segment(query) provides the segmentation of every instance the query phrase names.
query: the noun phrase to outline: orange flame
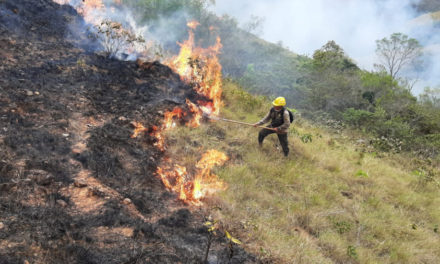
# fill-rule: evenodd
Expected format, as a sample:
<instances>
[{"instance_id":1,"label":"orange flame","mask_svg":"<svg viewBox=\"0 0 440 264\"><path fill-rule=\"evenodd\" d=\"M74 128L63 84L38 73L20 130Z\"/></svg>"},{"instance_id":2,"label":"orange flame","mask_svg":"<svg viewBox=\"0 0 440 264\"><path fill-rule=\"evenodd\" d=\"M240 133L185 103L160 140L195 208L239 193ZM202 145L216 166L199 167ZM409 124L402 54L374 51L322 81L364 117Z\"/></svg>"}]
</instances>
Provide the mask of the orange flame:
<instances>
[{"instance_id":1,"label":"orange flame","mask_svg":"<svg viewBox=\"0 0 440 264\"><path fill-rule=\"evenodd\" d=\"M172 69L180 75L182 80L194 84L196 92L202 95L209 99L209 101L198 100L196 104L187 99L186 103L193 118L185 124L190 127L198 127L204 113L218 115L222 104L221 98L222 90L222 83L221 66L217 57L222 47L220 38L218 37L215 45L206 49L194 46L194 30L200 24L196 21L192 21L188 23L189 31L189 36L187 40L180 44L181 48L179 55L171 59L168 64ZM201 160L196 165L196 173L193 177L187 172L187 168L177 164L174 164L168 159L164 161L163 166L157 168L156 172L159 176L167 189L178 194L180 200L196 205L202 205L201 199L219 190L225 190L226 184L211 173L211 169L217 165L221 165L229 159L225 154L216 150L210 150L202 156ZM165 139L164 132L175 127L176 119L180 119L188 114L180 108L176 106L173 111L165 113L163 122L160 128L154 127L150 135L156 139L155 146L164 152L165 149Z\"/></svg>"},{"instance_id":2,"label":"orange flame","mask_svg":"<svg viewBox=\"0 0 440 264\"><path fill-rule=\"evenodd\" d=\"M137 138L140 133L148 131L148 129L144 127L141 123L133 121L133 122L130 123L134 126L134 129L135 127L133 134L132 133L131 138Z\"/></svg>"},{"instance_id":3,"label":"orange flame","mask_svg":"<svg viewBox=\"0 0 440 264\"><path fill-rule=\"evenodd\" d=\"M185 113L184 113L182 109L178 107L175 107L172 112L167 111L164 115L164 120L160 128L156 126L153 126L152 131L150 134L150 136L154 137L157 141L153 144L162 151L166 150L165 149L165 138L163 134L166 131L176 126L175 120L176 116L179 119L183 117ZM136 129L135 132L136 134ZM136 136L138 135L137 133Z\"/></svg>"},{"instance_id":4,"label":"orange flame","mask_svg":"<svg viewBox=\"0 0 440 264\"><path fill-rule=\"evenodd\" d=\"M194 20L187 23L187 25L188 27L192 29L195 29L201 24L197 21Z\"/></svg>"},{"instance_id":5,"label":"orange flame","mask_svg":"<svg viewBox=\"0 0 440 264\"><path fill-rule=\"evenodd\" d=\"M216 165L221 165L228 160L228 157L223 153L216 150L210 150L204 154L201 160L195 166L199 169L199 173L195 177L194 182L193 195L194 199L199 200L209 194L211 194L219 190L223 190L227 187L224 182L218 180L217 176L211 173L211 169Z\"/></svg>"},{"instance_id":6,"label":"orange flame","mask_svg":"<svg viewBox=\"0 0 440 264\"><path fill-rule=\"evenodd\" d=\"M194 84L196 92L206 97L210 101L197 101L197 105L189 100L186 101L189 111L192 115L192 119L188 121L187 126L198 127L203 113L218 115L221 105L222 83L221 66L217 57L222 46L219 36L215 45L207 48L195 47L194 42L194 31L200 24L196 21L187 22L189 36L187 40L180 44L181 48L179 55L171 59L167 64L181 76L182 80ZM226 188L226 184L216 178L218 177L210 172L213 166L223 164L228 158L225 154L214 150L206 152L196 166L197 175L191 178L185 167L176 164L171 167L171 161L165 160L165 167L158 167L157 172L165 186L170 190L179 194L179 199L197 205L201 205L200 200L207 195L216 191ZM155 138L154 146L163 151L165 150L165 137L164 132L175 127L177 121L188 114L176 106L173 110L165 113L163 122L160 127L154 126L150 129L145 128L140 122L132 122L134 130L130 138L135 138L146 132L150 132L150 136ZM115 12L114 7L107 8L102 0L53 0L60 4L70 4L76 8L77 12L81 14L86 22L96 25L100 24L105 12ZM130 53L135 52L134 47L126 51ZM121 4L121 0L112 0L116 4ZM144 49L140 54L147 53ZM118 25L118 27L122 29L122 25ZM210 27L211 32L215 29Z\"/></svg>"},{"instance_id":7,"label":"orange flame","mask_svg":"<svg viewBox=\"0 0 440 264\"><path fill-rule=\"evenodd\" d=\"M162 133L162 130L156 126L153 126L152 129L153 132L150 133L150 136L154 137L156 140L156 141L153 145L162 151L166 150L165 149L165 138Z\"/></svg>"},{"instance_id":8,"label":"orange flame","mask_svg":"<svg viewBox=\"0 0 440 264\"><path fill-rule=\"evenodd\" d=\"M166 112L164 115L164 122L162 128L163 130L167 130L176 126L174 119L176 117L180 119L183 115L183 111L181 108L177 107L176 107L170 112Z\"/></svg>"},{"instance_id":9,"label":"orange flame","mask_svg":"<svg viewBox=\"0 0 440 264\"><path fill-rule=\"evenodd\" d=\"M210 114L212 113L218 115L222 104L221 98L222 90L222 68L217 56L220 52L222 46L220 37L217 37L215 45L207 48L195 47L194 42L194 30L200 23L193 21L188 23L189 31L188 30L189 36L187 40L179 44L181 48L179 55L178 55L167 62L168 66L178 73L184 81L195 83L195 88L198 93L212 100L212 103L209 108L200 108L204 112ZM199 102L198 103L203 105L203 103Z\"/></svg>"},{"instance_id":10,"label":"orange flame","mask_svg":"<svg viewBox=\"0 0 440 264\"><path fill-rule=\"evenodd\" d=\"M199 107L187 99L186 102L189 108L191 113L193 114L193 118L187 123L187 126L195 128L200 126L200 121L202 117L202 112Z\"/></svg>"},{"instance_id":11,"label":"orange flame","mask_svg":"<svg viewBox=\"0 0 440 264\"><path fill-rule=\"evenodd\" d=\"M201 160L196 164L197 173L192 180L187 172L186 168L177 164L174 165L173 168L167 167L163 168L158 166L157 172L166 188L178 194L179 195L179 199L194 205L202 205L201 199L220 190L224 190L227 186L224 182L219 180L217 176L211 173L211 169L216 165L221 165L229 159L225 154L216 150L210 150L202 156Z\"/></svg>"}]
</instances>

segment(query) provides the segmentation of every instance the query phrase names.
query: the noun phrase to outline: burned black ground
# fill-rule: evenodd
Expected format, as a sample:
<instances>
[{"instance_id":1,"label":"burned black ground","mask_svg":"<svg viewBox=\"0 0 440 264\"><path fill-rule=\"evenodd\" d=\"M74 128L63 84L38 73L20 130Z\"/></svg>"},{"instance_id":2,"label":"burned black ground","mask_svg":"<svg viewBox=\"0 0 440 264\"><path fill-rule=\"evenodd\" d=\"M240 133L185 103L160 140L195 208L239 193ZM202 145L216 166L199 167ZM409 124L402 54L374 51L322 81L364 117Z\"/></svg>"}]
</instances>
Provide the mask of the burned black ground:
<instances>
[{"instance_id":1,"label":"burned black ground","mask_svg":"<svg viewBox=\"0 0 440 264\"><path fill-rule=\"evenodd\" d=\"M147 127L160 124L163 111L184 103L186 98L198 98L191 87L181 82L179 76L160 63L125 62L107 58L92 52L97 43L86 42L81 34L73 35L69 27L82 24L82 20L72 8L56 4L49 0L0 0L0 224L0 263L122 263L201 263L206 248L208 233L203 224L206 210L190 207L177 200L175 195L166 190L154 172L164 154L153 146L154 140L147 133L135 139L130 138L133 131L130 121L138 121ZM236 246L231 259L227 241L221 235L214 239L209 259L211 263L252 263L259 261Z\"/></svg>"}]
</instances>

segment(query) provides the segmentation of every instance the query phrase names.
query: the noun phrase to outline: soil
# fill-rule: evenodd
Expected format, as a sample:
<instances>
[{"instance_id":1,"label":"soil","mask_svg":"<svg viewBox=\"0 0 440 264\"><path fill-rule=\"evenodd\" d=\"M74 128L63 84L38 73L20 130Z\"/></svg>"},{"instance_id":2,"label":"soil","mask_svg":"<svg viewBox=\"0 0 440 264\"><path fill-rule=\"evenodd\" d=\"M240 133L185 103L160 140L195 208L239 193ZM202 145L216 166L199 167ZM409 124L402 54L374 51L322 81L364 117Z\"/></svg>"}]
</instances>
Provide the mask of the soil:
<instances>
[{"instance_id":1,"label":"soil","mask_svg":"<svg viewBox=\"0 0 440 264\"><path fill-rule=\"evenodd\" d=\"M71 26L85 23L75 10L68 6L61 6L49 0L0 0L0 263L203 263L209 235L204 224L208 209L192 207L178 200L176 195L167 191L154 173L164 154L153 146L154 139L146 133L134 139L130 137L133 132L132 121L139 121L146 127L160 124L164 111L185 103L185 99L202 99L169 68L157 62L130 62L111 59L93 52L100 45L86 40L85 32L72 33ZM232 258L228 243L220 231L212 242L207 263L259 263L258 259L234 244Z\"/></svg>"}]
</instances>

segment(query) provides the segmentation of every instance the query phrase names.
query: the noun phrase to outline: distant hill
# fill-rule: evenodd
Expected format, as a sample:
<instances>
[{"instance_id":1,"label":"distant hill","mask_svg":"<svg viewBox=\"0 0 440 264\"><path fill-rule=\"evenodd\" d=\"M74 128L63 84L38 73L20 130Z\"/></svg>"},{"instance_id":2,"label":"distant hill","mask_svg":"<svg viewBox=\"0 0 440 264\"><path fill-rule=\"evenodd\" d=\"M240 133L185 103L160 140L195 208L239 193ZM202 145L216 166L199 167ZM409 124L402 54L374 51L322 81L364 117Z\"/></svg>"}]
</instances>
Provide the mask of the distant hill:
<instances>
[{"instance_id":1,"label":"distant hill","mask_svg":"<svg viewBox=\"0 0 440 264\"><path fill-rule=\"evenodd\" d=\"M418 3L413 5L416 10L421 13L433 12L440 11L440 1L436 0L423 0Z\"/></svg>"}]
</instances>

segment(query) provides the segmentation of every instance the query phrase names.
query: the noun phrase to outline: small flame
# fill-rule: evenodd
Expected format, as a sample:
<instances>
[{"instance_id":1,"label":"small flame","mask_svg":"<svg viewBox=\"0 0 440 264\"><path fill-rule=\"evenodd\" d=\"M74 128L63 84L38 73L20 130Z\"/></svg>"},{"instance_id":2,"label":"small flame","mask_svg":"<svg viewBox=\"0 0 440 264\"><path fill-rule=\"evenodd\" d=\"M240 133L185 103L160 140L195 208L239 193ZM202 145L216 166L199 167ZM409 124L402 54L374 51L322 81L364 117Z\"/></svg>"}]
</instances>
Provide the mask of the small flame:
<instances>
[{"instance_id":1,"label":"small flame","mask_svg":"<svg viewBox=\"0 0 440 264\"><path fill-rule=\"evenodd\" d=\"M167 130L171 128L174 128L176 125L174 118L177 117L178 119L182 118L183 114L183 110L181 108L177 107L176 107L170 112L166 112L164 115L164 122L162 128L163 130Z\"/></svg>"},{"instance_id":2,"label":"small flame","mask_svg":"<svg viewBox=\"0 0 440 264\"><path fill-rule=\"evenodd\" d=\"M186 168L177 164L176 164L171 168L170 166L162 167L158 167L157 172L166 188L178 194L180 200L196 205L202 205L201 199L220 190L224 190L227 186L223 181L219 180L217 176L211 173L212 168L217 165L221 165L229 159L225 154L216 150L210 150L202 156L201 160L196 164L197 173L192 180L191 180Z\"/></svg>"},{"instance_id":3,"label":"small flame","mask_svg":"<svg viewBox=\"0 0 440 264\"><path fill-rule=\"evenodd\" d=\"M168 111L164 114L164 120L161 126L162 127L153 126L150 135L156 139L156 141L153 146L155 146L162 151L165 151L165 138L163 134L166 131L175 127L176 126L175 119L176 118L181 119L185 114L181 108L177 107L175 107L172 112ZM136 133L136 129L135 128L135 133L132 135L139 135L137 134Z\"/></svg>"},{"instance_id":4,"label":"small flame","mask_svg":"<svg viewBox=\"0 0 440 264\"><path fill-rule=\"evenodd\" d=\"M133 134L132 133L131 138L136 138L138 137L140 133L148 131L148 129L144 127L141 123L133 121L133 122L130 123L134 126L134 129L135 127Z\"/></svg>"},{"instance_id":5,"label":"small flame","mask_svg":"<svg viewBox=\"0 0 440 264\"><path fill-rule=\"evenodd\" d=\"M152 133L151 131L150 136L154 137L156 140L156 141L153 145L159 149L159 150L164 151L165 151L165 138L162 133L161 129L156 126L153 126L152 129Z\"/></svg>"},{"instance_id":6,"label":"small flame","mask_svg":"<svg viewBox=\"0 0 440 264\"><path fill-rule=\"evenodd\" d=\"M187 25L188 27L194 30L201 24L197 21L195 20L192 21L188 22Z\"/></svg>"},{"instance_id":7,"label":"small flame","mask_svg":"<svg viewBox=\"0 0 440 264\"><path fill-rule=\"evenodd\" d=\"M187 123L187 126L195 128L200 126L200 121L202 117L202 112L199 107L187 99L186 102L189 108L191 113L193 114L193 118Z\"/></svg>"}]
</instances>

